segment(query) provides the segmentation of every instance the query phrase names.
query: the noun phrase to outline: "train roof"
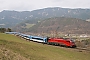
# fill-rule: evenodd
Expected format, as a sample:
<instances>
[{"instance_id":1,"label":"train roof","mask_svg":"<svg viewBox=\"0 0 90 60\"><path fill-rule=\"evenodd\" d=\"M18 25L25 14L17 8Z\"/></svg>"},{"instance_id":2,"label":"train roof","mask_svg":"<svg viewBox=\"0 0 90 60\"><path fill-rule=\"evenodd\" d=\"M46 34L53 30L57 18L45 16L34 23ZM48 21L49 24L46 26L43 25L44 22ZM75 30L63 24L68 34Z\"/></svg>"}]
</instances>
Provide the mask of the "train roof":
<instances>
[{"instance_id":1,"label":"train roof","mask_svg":"<svg viewBox=\"0 0 90 60\"><path fill-rule=\"evenodd\" d=\"M19 32L4 32L7 34L17 34Z\"/></svg>"},{"instance_id":2,"label":"train roof","mask_svg":"<svg viewBox=\"0 0 90 60\"><path fill-rule=\"evenodd\" d=\"M39 38L46 38L48 37L38 36L32 36L30 37Z\"/></svg>"}]
</instances>

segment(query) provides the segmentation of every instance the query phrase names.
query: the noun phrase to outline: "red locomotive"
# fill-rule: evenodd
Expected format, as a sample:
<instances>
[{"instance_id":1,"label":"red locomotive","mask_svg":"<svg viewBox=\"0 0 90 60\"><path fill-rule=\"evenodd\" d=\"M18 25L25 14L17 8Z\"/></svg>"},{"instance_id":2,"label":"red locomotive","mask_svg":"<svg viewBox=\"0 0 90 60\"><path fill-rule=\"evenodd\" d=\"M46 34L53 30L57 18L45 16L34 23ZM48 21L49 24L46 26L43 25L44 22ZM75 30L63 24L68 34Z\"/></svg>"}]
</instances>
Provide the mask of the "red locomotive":
<instances>
[{"instance_id":1,"label":"red locomotive","mask_svg":"<svg viewBox=\"0 0 90 60\"><path fill-rule=\"evenodd\" d=\"M62 46L71 47L75 48L76 46L73 40L72 39L62 38L49 38L47 44L55 45L59 45Z\"/></svg>"}]
</instances>

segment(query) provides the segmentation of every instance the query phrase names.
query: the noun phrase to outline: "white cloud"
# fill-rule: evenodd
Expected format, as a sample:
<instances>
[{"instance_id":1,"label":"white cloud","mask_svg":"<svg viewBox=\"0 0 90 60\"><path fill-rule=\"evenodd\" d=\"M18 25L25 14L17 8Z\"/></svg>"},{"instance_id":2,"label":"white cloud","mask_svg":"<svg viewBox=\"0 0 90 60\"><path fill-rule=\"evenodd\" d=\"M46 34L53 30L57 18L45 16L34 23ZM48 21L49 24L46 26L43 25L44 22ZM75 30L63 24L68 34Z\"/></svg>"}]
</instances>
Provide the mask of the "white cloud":
<instances>
[{"instance_id":1,"label":"white cloud","mask_svg":"<svg viewBox=\"0 0 90 60\"><path fill-rule=\"evenodd\" d=\"M8 10L20 10L18 11L27 10L31 10L29 11L41 8L52 7L61 7L74 8L90 8L90 0L0 0L0 11L3 10L7 9Z\"/></svg>"}]
</instances>

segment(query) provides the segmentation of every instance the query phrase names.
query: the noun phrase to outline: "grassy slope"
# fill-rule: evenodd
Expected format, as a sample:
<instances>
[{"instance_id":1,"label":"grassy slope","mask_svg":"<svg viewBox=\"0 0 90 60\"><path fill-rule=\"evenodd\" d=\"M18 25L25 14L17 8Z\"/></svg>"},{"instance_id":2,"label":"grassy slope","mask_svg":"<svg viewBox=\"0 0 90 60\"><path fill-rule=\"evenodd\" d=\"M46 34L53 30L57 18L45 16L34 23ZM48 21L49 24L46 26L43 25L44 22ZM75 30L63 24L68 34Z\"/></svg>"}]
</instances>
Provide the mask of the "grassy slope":
<instances>
[{"instance_id":1,"label":"grassy slope","mask_svg":"<svg viewBox=\"0 0 90 60\"><path fill-rule=\"evenodd\" d=\"M29 28L35 25L36 24L30 24L26 23L26 28Z\"/></svg>"},{"instance_id":2,"label":"grassy slope","mask_svg":"<svg viewBox=\"0 0 90 60\"><path fill-rule=\"evenodd\" d=\"M85 52L79 52L72 49L66 48L57 47L48 45L44 45L39 43L34 42L30 42L19 38L15 36L7 34L0 34L0 60L90 60L90 51L89 53Z\"/></svg>"}]
</instances>

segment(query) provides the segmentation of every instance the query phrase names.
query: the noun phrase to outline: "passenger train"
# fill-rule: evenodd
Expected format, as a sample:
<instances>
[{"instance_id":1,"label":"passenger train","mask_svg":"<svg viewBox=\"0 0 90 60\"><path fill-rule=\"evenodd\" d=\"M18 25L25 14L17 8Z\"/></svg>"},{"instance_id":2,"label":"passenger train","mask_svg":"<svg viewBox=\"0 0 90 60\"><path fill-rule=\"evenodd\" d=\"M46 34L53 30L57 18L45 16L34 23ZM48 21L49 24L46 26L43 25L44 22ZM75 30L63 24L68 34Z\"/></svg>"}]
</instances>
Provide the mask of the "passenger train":
<instances>
[{"instance_id":1,"label":"passenger train","mask_svg":"<svg viewBox=\"0 0 90 60\"><path fill-rule=\"evenodd\" d=\"M48 37L36 36L28 35L16 32L4 32L7 34L15 34L13 35L19 36L27 40L41 43L45 44L54 45L62 46L74 48L76 47L74 40L67 38L69 39L65 38L52 38Z\"/></svg>"}]
</instances>

